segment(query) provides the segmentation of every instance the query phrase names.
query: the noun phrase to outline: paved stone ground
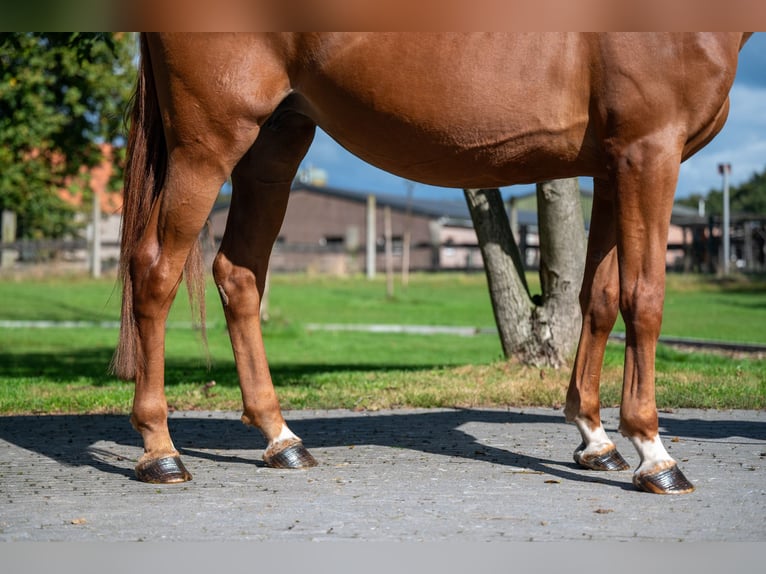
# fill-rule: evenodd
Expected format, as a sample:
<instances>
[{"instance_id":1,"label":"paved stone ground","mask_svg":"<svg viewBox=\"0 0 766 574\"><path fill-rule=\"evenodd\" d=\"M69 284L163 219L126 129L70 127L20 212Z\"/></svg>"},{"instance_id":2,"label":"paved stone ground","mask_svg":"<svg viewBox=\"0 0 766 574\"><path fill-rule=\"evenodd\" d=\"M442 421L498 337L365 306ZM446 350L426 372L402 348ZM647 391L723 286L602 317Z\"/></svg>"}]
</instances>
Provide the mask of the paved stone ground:
<instances>
[{"instance_id":1,"label":"paved stone ground","mask_svg":"<svg viewBox=\"0 0 766 574\"><path fill-rule=\"evenodd\" d=\"M171 415L171 433L195 480L182 485L158 486L136 482L132 468L141 451L139 439L124 416L24 416L0 418L0 541L134 541L138 540L219 541L256 540L281 541L345 540L390 541L518 541L535 540L766 541L766 412L684 410L660 414L661 431L669 450L698 489L685 496L653 496L633 490L630 472L599 473L578 468L570 457L579 437L575 428L564 423L561 410L536 409L403 410L379 412L305 411L286 413L294 431L301 435L321 466L304 472L266 469L259 459L265 444L258 432L243 426L234 412L178 412ZM617 410L605 409L603 422L625 457L634 467L638 459L630 443L616 435Z\"/></svg>"}]
</instances>

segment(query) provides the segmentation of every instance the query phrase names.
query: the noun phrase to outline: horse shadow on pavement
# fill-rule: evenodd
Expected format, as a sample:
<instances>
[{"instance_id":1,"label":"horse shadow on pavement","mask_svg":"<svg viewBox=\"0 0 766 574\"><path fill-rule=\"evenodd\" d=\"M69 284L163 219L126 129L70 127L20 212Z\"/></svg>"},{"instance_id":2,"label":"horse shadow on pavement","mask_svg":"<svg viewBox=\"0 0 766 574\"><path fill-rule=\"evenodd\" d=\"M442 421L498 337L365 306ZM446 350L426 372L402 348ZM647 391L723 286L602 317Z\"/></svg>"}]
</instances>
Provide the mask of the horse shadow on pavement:
<instances>
[{"instance_id":1,"label":"horse shadow on pavement","mask_svg":"<svg viewBox=\"0 0 766 574\"><path fill-rule=\"evenodd\" d=\"M579 468L568 455L564 460L544 457L529 451L523 444L541 440L560 441L561 428L565 423L561 411L550 413L472 409L372 413L324 415L289 420L291 428L304 439L309 450L326 448L368 445L420 451L426 454L477 460L553 476L561 480L599 483L632 490L629 479L617 480ZM30 415L0 417L0 439L18 447L54 460L66 466L89 466L101 472L120 475L134 480L130 455L138 457L141 448L140 437L130 426L127 415ZM234 419L211 416L206 413L190 413L169 420L174 443L182 454L221 463L261 465L260 452L266 445L259 433ZM766 441L766 423L723 419L714 421L661 417L660 422L662 433L691 439L720 440L736 437ZM476 423L506 426L492 431L513 439L515 430L519 436L511 449L491 446L479 441L462 427ZM129 456L119 455L97 445L103 441L117 444L121 452L132 452ZM567 425L568 436L573 450L577 439L577 430ZM559 455L562 449L550 447ZM249 451L246 456L234 451ZM611 435L616 429L606 428Z\"/></svg>"}]
</instances>

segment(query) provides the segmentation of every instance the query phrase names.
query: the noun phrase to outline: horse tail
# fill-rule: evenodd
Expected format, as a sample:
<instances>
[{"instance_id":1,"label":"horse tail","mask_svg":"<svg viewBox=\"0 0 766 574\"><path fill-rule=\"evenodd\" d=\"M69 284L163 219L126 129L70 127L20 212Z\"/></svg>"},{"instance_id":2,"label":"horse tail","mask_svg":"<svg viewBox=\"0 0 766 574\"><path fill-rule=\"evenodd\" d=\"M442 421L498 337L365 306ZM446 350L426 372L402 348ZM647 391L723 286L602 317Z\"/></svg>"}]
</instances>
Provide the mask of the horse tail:
<instances>
[{"instance_id":1,"label":"horse tail","mask_svg":"<svg viewBox=\"0 0 766 574\"><path fill-rule=\"evenodd\" d=\"M122 284L121 326L118 343L110 365L111 373L124 380L135 380L138 362L142 360L143 354L139 344L133 306L134 302L133 285L130 269L134 252L144 233L153 205L160 195L165 179L167 164L167 147L164 134L150 54L145 35L141 34L140 42L141 55L136 86L128 112L130 124L126 151L121 232L121 250L119 274ZM192 305L197 309L204 338L204 267L200 242L196 241L183 268Z\"/></svg>"}]
</instances>

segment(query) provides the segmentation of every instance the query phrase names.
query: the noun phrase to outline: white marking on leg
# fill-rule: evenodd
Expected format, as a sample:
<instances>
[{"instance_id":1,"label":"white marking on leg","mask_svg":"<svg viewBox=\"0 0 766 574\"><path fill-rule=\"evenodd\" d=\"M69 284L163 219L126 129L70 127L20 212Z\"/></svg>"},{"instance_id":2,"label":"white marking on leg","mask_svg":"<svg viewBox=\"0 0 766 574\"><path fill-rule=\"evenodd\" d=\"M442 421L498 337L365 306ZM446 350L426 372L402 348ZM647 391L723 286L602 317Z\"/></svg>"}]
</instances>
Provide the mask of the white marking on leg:
<instances>
[{"instance_id":1,"label":"white marking on leg","mask_svg":"<svg viewBox=\"0 0 766 574\"><path fill-rule=\"evenodd\" d=\"M585 447L582 453L586 455L597 455L616 447L609 437L600 423L595 429L591 429L587 422L576 417L573 422L577 427L580 432Z\"/></svg>"},{"instance_id":2,"label":"white marking on leg","mask_svg":"<svg viewBox=\"0 0 766 574\"><path fill-rule=\"evenodd\" d=\"M263 454L264 460L268 460L277 453L293 445L301 442L301 439L290 430L286 424L283 424L280 434L269 442Z\"/></svg>"},{"instance_id":3,"label":"white marking on leg","mask_svg":"<svg viewBox=\"0 0 766 574\"><path fill-rule=\"evenodd\" d=\"M299 442L301 439L290 430L286 424L283 424L280 434L269 442L268 448L271 448L283 442Z\"/></svg>"},{"instance_id":4,"label":"white marking on leg","mask_svg":"<svg viewBox=\"0 0 766 574\"><path fill-rule=\"evenodd\" d=\"M630 438L640 457L641 462L634 474L654 473L676 464L675 460L670 456L663 445L659 435L652 439Z\"/></svg>"}]
</instances>

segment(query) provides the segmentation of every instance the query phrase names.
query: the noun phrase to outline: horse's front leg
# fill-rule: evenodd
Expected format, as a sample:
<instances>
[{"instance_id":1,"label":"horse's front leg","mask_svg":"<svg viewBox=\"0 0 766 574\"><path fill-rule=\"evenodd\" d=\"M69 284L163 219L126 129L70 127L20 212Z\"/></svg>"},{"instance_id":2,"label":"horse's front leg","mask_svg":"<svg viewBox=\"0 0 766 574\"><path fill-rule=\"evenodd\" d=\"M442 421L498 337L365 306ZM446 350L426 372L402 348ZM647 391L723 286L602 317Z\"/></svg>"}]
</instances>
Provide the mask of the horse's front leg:
<instances>
[{"instance_id":1,"label":"horse's front leg","mask_svg":"<svg viewBox=\"0 0 766 574\"><path fill-rule=\"evenodd\" d=\"M264 290L270 255L285 214L291 183L299 163L313 139L314 125L302 115L277 113L263 128L256 142L236 167L232 175L233 193L225 232L213 269L223 305L239 378L243 401L243 422L259 429L268 442L263 458L268 466L283 468L302 468L314 466L316 462L300 440L289 428L283 418L268 366L260 320L260 305Z\"/></svg>"},{"instance_id":2,"label":"horse's front leg","mask_svg":"<svg viewBox=\"0 0 766 574\"><path fill-rule=\"evenodd\" d=\"M607 341L617 317L619 292L613 198L608 183L602 180L594 180L594 199L585 268L580 298L582 317L582 329L567 395L565 414L568 421L575 423L583 440L574 453L574 460L581 466L594 470L623 470L629 467L605 432L600 417L599 387L604 354Z\"/></svg>"},{"instance_id":3,"label":"horse's front leg","mask_svg":"<svg viewBox=\"0 0 766 574\"><path fill-rule=\"evenodd\" d=\"M617 247L620 264L620 308L626 327L626 340L620 430L633 443L641 459L633 478L634 485L641 490L662 494L689 493L695 489L679 469L676 462L667 452L660 439L655 393L655 354L661 327L665 290L665 258L669 223L680 161L680 150L677 156L668 152L671 135L661 134L628 145L616 160L615 178L617 185L616 206L618 232Z\"/></svg>"}]
</instances>

